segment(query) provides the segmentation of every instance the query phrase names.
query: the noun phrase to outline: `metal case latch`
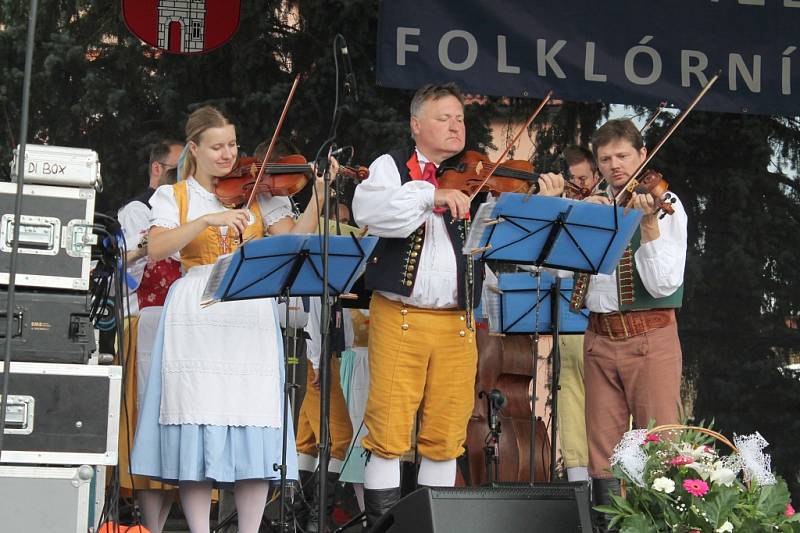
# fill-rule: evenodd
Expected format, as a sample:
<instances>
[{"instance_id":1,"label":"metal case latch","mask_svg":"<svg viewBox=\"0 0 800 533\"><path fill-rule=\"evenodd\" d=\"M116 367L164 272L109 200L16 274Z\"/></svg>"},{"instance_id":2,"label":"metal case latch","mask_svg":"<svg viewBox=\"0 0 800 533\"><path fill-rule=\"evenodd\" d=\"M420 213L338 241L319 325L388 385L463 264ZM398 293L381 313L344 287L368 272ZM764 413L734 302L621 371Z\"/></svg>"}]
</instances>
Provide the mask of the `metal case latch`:
<instances>
[{"instance_id":1,"label":"metal case latch","mask_svg":"<svg viewBox=\"0 0 800 533\"><path fill-rule=\"evenodd\" d=\"M91 257L91 246L97 244L97 236L92 231L92 225L91 221L75 219L68 222L67 226L63 229L62 234L63 246L67 254L72 257Z\"/></svg>"},{"instance_id":2,"label":"metal case latch","mask_svg":"<svg viewBox=\"0 0 800 533\"><path fill-rule=\"evenodd\" d=\"M5 434L20 434L27 435L33 433L34 421L35 402L34 397L25 395L9 395L6 408L5 425Z\"/></svg>"}]
</instances>

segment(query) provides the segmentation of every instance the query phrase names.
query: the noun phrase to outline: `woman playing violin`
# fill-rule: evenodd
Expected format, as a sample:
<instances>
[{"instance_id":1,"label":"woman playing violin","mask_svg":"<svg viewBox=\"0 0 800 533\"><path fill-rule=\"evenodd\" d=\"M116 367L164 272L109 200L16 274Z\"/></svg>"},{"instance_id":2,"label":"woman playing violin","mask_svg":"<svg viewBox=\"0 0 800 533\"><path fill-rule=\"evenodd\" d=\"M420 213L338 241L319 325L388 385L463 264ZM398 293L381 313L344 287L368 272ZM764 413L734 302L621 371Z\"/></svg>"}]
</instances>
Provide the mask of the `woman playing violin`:
<instances>
[{"instance_id":1,"label":"woman playing violin","mask_svg":"<svg viewBox=\"0 0 800 533\"><path fill-rule=\"evenodd\" d=\"M202 309L199 301L215 261L248 239L286 233L312 233L318 228L317 199L322 194L323 180L317 180L309 207L295 220L287 197L260 197L247 209L226 209L214 194L215 181L230 172L238 156L236 128L222 112L207 105L191 113L186 125L187 149L183 170L184 182L160 187L150 200L153 210L148 248L149 255L158 260L179 251L184 275L170 290L152 352L152 365L134 446L132 466L135 473L178 484L184 511L192 533L208 532L212 485L234 485L240 532L257 533L265 505L269 480L279 477L272 464L281 462L282 349L274 299L264 299L219 303ZM297 470L293 439L289 440L287 477L296 478Z\"/></svg>"}]
</instances>

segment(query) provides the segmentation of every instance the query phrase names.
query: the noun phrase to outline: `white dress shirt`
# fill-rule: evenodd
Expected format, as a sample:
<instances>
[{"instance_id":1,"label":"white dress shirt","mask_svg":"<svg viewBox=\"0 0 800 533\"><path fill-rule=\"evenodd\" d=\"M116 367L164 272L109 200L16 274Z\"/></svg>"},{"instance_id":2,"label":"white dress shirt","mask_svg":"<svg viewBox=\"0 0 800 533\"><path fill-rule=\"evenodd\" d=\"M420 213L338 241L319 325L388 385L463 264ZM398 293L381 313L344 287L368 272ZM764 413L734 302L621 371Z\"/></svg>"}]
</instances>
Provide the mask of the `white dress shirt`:
<instances>
[{"instance_id":1,"label":"white dress shirt","mask_svg":"<svg viewBox=\"0 0 800 533\"><path fill-rule=\"evenodd\" d=\"M138 245L147 233L150 225L151 212L147 205L137 200L128 203L119 210L117 217L121 225L127 251L136 250ZM141 281L148 260L147 255L127 264L127 272L131 279L128 285L128 302L125 306L125 316L134 316L139 314L138 300L136 291Z\"/></svg>"},{"instance_id":2,"label":"white dress shirt","mask_svg":"<svg viewBox=\"0 0 800 533\"><path fill-rule=\"evenodd\" d=\"M309 336L307 340L307 357L315 371L319 369L320 355L322 350L321 343L322 338L320 328L321 298L312 296L309 300L309 319L305 329ZM344 308L342 313L344 334L345 350L353 349L354 334L350 309ZM338 375L333 377L338 380Z\"/></svg>"},{"instance_id":3,"label":"white dress shirt","mask_svg":"<svg viewBox=\"0 0 800 533\"><path fill-rule=\"evenodd\" d=\"M644 286L650 295L655 298L662 298L672 295L683 283L687 246L687 214L679 199L673 194L677 202L673 203L674 214L665 216L658 221L660 235L657 239L641 244L634 256L637 271ZM593 312L603 313L619 311L616 272L610 275L600 274L592 276L585 300L586 307Z\"/></svg>"},{"instance_id":4,"label":"white dress shirt","mask_svg":"<svg viewBox=\"0 0 800 533\"><path fill-rule=\"evenodd\" d=\"M380 292L387 298L420 308L452 308L457 306L458 296L456 257L443 216L433 213L435 187L423 180L413 180L401 185L401 176L391 155L383 154L371 164L369 178L356 187L353 203L353 217L361 227L368 226L370 234L388 238L406 238L420 226L425 223L425 236L414 285L410 296L406 297L394 293ZM421 171L429 160L417 149L417 155Z\"/></svg>"}]
</instances>

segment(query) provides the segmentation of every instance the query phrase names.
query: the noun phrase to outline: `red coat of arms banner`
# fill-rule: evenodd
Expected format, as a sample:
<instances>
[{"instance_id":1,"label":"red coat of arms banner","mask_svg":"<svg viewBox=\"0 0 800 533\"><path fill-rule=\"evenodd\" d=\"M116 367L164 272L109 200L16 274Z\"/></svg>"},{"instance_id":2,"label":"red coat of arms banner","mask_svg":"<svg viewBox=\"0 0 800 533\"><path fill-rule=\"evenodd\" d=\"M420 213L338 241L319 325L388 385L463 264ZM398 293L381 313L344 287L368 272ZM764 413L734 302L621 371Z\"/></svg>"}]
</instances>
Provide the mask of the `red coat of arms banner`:
<instances>
[{"instance_id":1,"label":"red coat of arms banner","mask_svg":"<svg viewBox=\"0 0 800 533\"><path fill-rule=\"evenodd\" d=\"M202 53L210 51L225 44L238 30L240 19L240 0L122 0L122 10L125 22L132 33L148 44L171 53L187 54Z\"/></svg>"}]
</instances>

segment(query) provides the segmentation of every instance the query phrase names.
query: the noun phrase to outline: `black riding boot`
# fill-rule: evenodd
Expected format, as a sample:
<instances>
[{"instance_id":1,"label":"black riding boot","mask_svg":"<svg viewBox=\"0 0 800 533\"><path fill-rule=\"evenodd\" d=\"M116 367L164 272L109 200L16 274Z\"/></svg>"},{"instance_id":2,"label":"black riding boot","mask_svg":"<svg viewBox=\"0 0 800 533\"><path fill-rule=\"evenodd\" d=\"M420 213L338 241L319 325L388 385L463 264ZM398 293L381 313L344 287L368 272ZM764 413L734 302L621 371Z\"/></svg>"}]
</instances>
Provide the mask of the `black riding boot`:
<instances>
[{"instance_id":1,"label":"black riding boot","mask_svg":"<svg viewBox=\"0 0 800 533\"><path fill-rule=\"evenodd\" d=\"M335 490L340 474L336 473L328 472L326 486L326 501L325 505L326 523L330 527L332 523L331 519L335 498ZM305 528L306 533L319 533L319 507L317 503L318 489L314 493L313 503L309 515L309 519Z\"/></svg>"},{"instance_id":2,"label":"black riding boot","mask_svg":"<svg viewBox=\"0 0 800 533\"><path fill-rule=\"evenodd\" d=\"M301 528L304 530L309 517L309 512L314 503L314 496L316 488L315 473L314 471L299 470L299 482L300 488L295 494L293 505L294 518Z\"/></svg>"},{"instance_id":3,"label":"black riding boot","mask_svg":"<svg viewBox=\"0 0 800 533\"><path fill-rule=\"evenodd\" d=\"M367 522L367 527L372 528L384 514L385 514L399 501L401 493L400 487L385 489L364 489L364 499Z\"/></svg>"},{"instance_id":4,"label":"black riding boot","mask_svg":"<svg viewBox=\"0 0 800 533\"><path fill-rule=\"evenodd\" d=\"M593 500L595 506L612 504L611 494L618 496L621 494L620 480L614 478L606 479L592 479L592 486ZM592 510L594 531L600 533L605 533L609 531L608 526L610 520L606 514Z\"/></svg>"}]
</instances>

